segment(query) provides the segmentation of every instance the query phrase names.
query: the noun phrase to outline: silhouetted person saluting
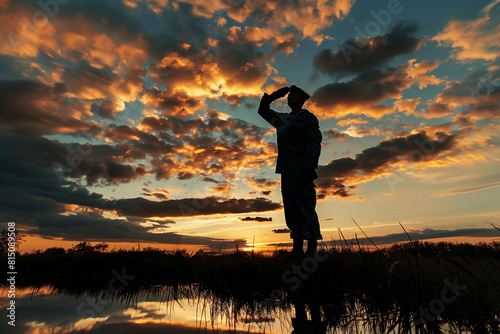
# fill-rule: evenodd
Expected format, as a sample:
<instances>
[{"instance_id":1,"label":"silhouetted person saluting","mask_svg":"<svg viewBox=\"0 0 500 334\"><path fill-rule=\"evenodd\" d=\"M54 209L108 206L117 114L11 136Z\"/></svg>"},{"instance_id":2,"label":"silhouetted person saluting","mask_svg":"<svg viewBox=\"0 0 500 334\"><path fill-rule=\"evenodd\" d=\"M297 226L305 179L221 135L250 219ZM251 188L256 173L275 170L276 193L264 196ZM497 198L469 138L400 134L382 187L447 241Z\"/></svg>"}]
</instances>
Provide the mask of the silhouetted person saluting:
<instances>
[{"instance_id":1,"label":"silhouetted person saluting","mask_svg":"<svg viewBox=\"0 0 500 334\"><path fill-rule=\"evenodd\" d=\"M317 241L322 239L318 218L315 208L316 204L316 194L314 181L317 177L315 170L318 166L318 162L320 154L322 137L319 127L319 123L315 115L303 108L304 103L310 97L304 90L294 86L281 88L269 95L265 93L261 100L258 113L277 130L278 157L276 167L276 173L281 173L281 187L286 224L291 231L290 236L293 240L293 247L292 254L303 256L303 241L308 239L307 252L312 255L317 250ZM291 109L291 113L280 113L270 109L270 105L274 100L287 96L288 105Z\"/></svg>"}]
</instances>

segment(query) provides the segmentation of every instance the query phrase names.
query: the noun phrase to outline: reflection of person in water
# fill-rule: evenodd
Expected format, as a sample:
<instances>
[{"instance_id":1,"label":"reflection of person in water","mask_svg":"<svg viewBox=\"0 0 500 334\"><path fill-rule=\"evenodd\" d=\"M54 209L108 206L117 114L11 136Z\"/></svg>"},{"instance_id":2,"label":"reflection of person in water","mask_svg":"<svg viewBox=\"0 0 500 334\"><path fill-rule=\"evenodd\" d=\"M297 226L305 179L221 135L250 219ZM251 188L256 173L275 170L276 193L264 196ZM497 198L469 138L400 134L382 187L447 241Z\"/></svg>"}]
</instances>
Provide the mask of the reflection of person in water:
<instances>
[{"instance_id":1,"label":"reflection of person in water","mask_svg":"<svg viewBox=\"0 0 500 334\"><path fill-rule=\"evenodd\" d=\"M286 224L291 231L290 236L293 240L293 247L292 254L303 256L303 241L308 239L307 252L312 255L317 250L317 241L322 239L318 218L315 210L316 202L316 194L314 181L317 177L315 170L318 166L318 161L320 156L322 135L319 129L319 122L313 114L303 107L304 103L310 97L304 90L294 86L281 88L269 95L265 93L261 100L258 113L277 130L278 155L276 167L276 173L281 173L281 187ZM270 104L275 100L283 97L288 94L288 105L291 109L291 113L280 113L270 109Z\"/></svg>"},{"instance_id":2,"label":"reflection of person in water","mask_svg":"<svg viewBox=\"0 0 500 334\"><path fill-rule=\"evenodd\" d=\"M296 301L293 303L295 311L295 316L292 320L292 325L293 329L292 334L322 334L326 333L326 323L321 320L321 314L319 305L315 304L309 304L308 306L310 310L311 320L308 320L306 306L303 302Z\"/></svg>"}]
</instances>

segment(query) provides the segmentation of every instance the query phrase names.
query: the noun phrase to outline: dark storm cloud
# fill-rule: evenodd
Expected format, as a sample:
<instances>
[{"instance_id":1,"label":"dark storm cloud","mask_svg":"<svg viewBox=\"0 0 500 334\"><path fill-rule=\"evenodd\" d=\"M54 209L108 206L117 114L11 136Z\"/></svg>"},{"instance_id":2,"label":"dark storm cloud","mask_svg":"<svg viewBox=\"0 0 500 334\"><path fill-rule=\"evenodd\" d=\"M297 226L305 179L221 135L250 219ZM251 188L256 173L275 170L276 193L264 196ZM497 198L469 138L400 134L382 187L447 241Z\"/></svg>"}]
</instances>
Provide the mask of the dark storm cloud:
<instances>
[{"instance_id":1,"label":"dark storm cloud","mask_svg":"<svg viewBox=\"0 0 500 334\"><path fill-rule=\"evenodd\" d=\"M211 196L203 198L187 198L156 202L141 198L122 199L111 201L102 205L101 209L113 209L125 216L144 217L176 217L217 214L222 213L234 213L257 212L277 210L281 208L281 204L272 202L273 201L264 198L248 199L227 199L219 197Z\"/></svg>"},{"instance_id":2,"label":"dark storm cloud","mask_svg":"<svg viewBox=\"0 0 500 334\"><path fill-rule=\"evenodd\" d=\"M375 176L382 173L387 172L390 165L400 162L408 163L423 162L428 162L432 160L441 153L452 150L457 144L458 135L454 134L436 133L437 139L430 138L425 132L420 132L415 134L411 134L405 137L398 137L380 142L377 146L366 149L356 155L354 159L350 158L342 158L334 160L323 166L319 166L318 171L319 178L316 182L319 199L329 195L334 195L344 197L352 196L345 184L348 179L354 182L358 179Z\"/></svg>"},{"instance_id":3,"label":"dark storm cloud","mask_svg":"<svg viewBox=\"0 0 500 334\"><path fill-rule=\"evenodd\" d=\"M272 58L276 56L278 54L286 52L291 49L295 49L300 46L296 38L291 38L279 44L275 47L275 49L269 53L268 57Z\"/></svg>"},{"instance_id":4,"label":"dark storm cloud","mask_svg":"<svg viewBox=\"0 0 500 334\"><path fill-rule=\"evenodd\" d=\"M442 105L442 108L453 109L452 106L459 106L455 115L455 123L462 124L466 126L474 123L479 120L500 118L500 69L497 68L500 66L500 61L496 61L492 67L496 69L490 71L480 70L475 71L460 81L454 82L450 82L441 93L437 95L435 104Z\"/></svg>"},{"instance_id":5,"label":"dark storm cloud","mask_svg":"<svg viewBox=\"0 0 500 334\"><path fill-rule=\"evenodd\" d=\"M204 177L202 180L202 181L215 183L218 184L223 182L224 181L220 181L213 179L215 178L208 177Z\"/></svg>"},{"instance_id":6,"label":"dark storm cloud","mask_svg":"<svg viewBox=\"0 0 500 334\"><path fill-rule=\"evenodd\" d=\"M142 195L149 196L162 200L168 200L169 198L168 196L163 193L153 192L151 193L142 193Z\"/></svg>"},{"instance_id":7,"label":"dark storm cloud","mask_svg":"<svg viewBox=\"0 0 500 334\"><path fill-rule=\"evenodd\" d=\"M91 24L106 28L114 28L117 33L122 32L121 36L134 35L139 35L142 31L142 23L139 17L125 7L122 2L109 2L93 0L83 2L75 1L68 1L63 5L59 6L58 17L62 17L68 21L74 20L83 15ZM38 5L39 1L33 0L29 1L23 0L25 2L35 3ZM34 6L34 8L39 10L40 6Z\"/></svg>"},{"instance_id":8,"label":"dark storm cloud","mask_svg":"<svg viewBox=\"0 0 500 334\"><path fill-rule=\"evenodd\" d=\"M265 211L279 209L281 205L262 198L252 199L226 199L215 197L209 197L202 199L188 198L184 199L155 202L140 198L113 200L104 199L101 194L91 193L74 182L67 181L61 172L72 167L66 166L61 171L54 168L53 161L66 161L52 159L61 155L62 144L42 138L35 139L25 136L2 134L2 141L5 145L0 146L2 190L2 196L5 200L0 205L9 211L9 206L18 199L20 204L30 200L29 206L42 212L45 207L53 212L59 212L63 209L60 204L72 204L107 210L116 210L125 215L140 217L163 216L188 216L221 213L237 213ZM133 169L126 165L111 162L106 164L106 170L110 179L115 180L133 177L141 167ZM10 205L6 204L8 198ZM40 199L40 205L36 205Z\"/></svg>"},{"instance_id":9,"label":"dark storm cloud","mask_svg":"<svg viewBox=\"0 0 500 334\"><path fill-rule=\"evenodd\" d=\"M145 153L138 150L133 150L131 145L127 143L120 143L115 145L107 144L97 144L87 143L82 145L78 144L66 144L54 142L58 147L59 151L61 151L61 145L65 148L64 154L71 152L80 152L79 154L87 160L96 162L107 161L120 162L144 159L147 155ZM50 157L64 164L65 160L64 157L60 155L55 155ZM84 137L85 139L92 140L86 133ZM44 142L49 145L49 142Z\"/></svg>"},{"instance_id":10,"label":"dark storm cloud","mask_svg":"<svg viewBox=\"0 0 500 334\"><path fill-rule=\"evenodd\" d=\"M107 118L113 120L117 120L115 116L116 113L115 106L112 100L105 100L107 101L98 102L94 102L92 105L91 109L92 113L99 115L104 118Z\"/></svg>"},{"instance_id":11,"label":"dark storm cloud","mask_svg":"<svg viewBox=\"0 0 500 334\"><path fill-rule=\"evenodd\" d=\"M117 74L117 69L103 64L102 68L97 68L82 60L77 63L65 68L60 78L64 83L69 93L83 100L87 103L92 103L91 108L91 112L105 118L116 120L115 115L122 112L124 108L124 101L131 102L135 101L138 94L142 92L145 69L139 66L126 71L124 74ZM114 97L119 96L120 98Z\"/></svg>"},{"instance_id":12,"label":"dark storm cloud","mask_svg":"<svg viewBox=\"0 0 500 334\"><path fill-rule=\"evenodd\" d=\"M266 58L265 54L257 50L255 43L247 38L239 29L234 29L231 36L220 40L215 55L220 68L226 79L227 86L238 86L251 87L253 83L261 82L264 83L267 78L269 69L265 64Z\"/></svg>"},{"instance_id":13,"label":"dark storm cloud","mask_svg":"<svg viewBox=\"0 0 500 334\"><path fill-rule=\"evenodd\" d=\"M118 126L112 125L106 129L106 135L109 139L109 140L119 144L120 146L125 145L130 148L133 153L139 156L140 154L144 158L148 155L152 157L158 157L162 155L173 153L175 147L181 145L177 140L176 145L174 145L167 143L153 134L142 131L134 127L123 125ZM128 144L124 144L125 141Z\"/></svg>"},{"instance_id":14,"label":"dark storm cloud","mask_svg":"<svg viewBox=\"0 0 500 334\"><path fill-rule=\"evenodd\" d=\"M197 129L203 133L207 132L205 131L206 126L201 118L197 118L189 120L183 120L173 116L163 117L145 116L141 122L141 126L147 127L149 129L155 131L170 131L175 134L183 134L191 131Z\"/></svg>"},{"instance_id":15,"label":"dark storm cloud","mask_svg":"<svg viewBox=\"0 0 500 334\"><path fill-rule=\"evenodd\" d=\"M59 154L59 144L42 138L36 140L31 137L2 134L1 137L3 145L0 146L0 181L2 185L0 192L0 211L5 219L31 221L44 214L59 213L66 211L63 204L75 204L92 207L101 204L103 200L102 195L92 193L73 182L66 181L57 174L50 164L55 161L50 158Z\"/></svg>"},{"instance_id":16,"label":"dark storm cloud","mask_svg":"<svg viewBox=\"0 0 500 334\"><path fill-rule=\"evenodd\" d=\"M351 114L365 114L370 117L379 118L386 113L393 113L392 108L382 105L376 104L387 99L401 97L401 91L410 87L414 81L408 75L406 71L406 64L395 68L388 68L383 70L371 69L361 73L351 80L346 82L338 82L325 85L317 89L311 96L311 101L316 109L324 111L325 116L339 118Z\"/></svg>"},{"instance_id":17,"label":"dark storm cloud","mask_svg":"<svg viewBox=\"0 0 500 334\"><path fill-rule=\"evenodd\" d=\"M142 188L142 189L144 192L140 194L143 195L148 196L162 200L168 200L169 198L168 194L170 193L168 191L164 189L160 189L156 188L155 190L151 190L147 188Z\"/></svg>"},{"instance_id":18,"label":"dark storm cloud","mask_svg":"<svg viewBox=\"0 0 500 334\"><path fill-rule=\"evenodd\" d=\"M28 80L0 80L0 128L7 131L33 135L33 136L63 132L72 132L78 130L88 130L96 126L94 123L82 121L79 116L80 114L80 108L84 109L82 103L65 98L66 86L63 84L47 85L38 81Z\"/></svg>"},{"instance_id":19,"label":"dark storm cloud","mask_svg":"<svg viewBox=\"0 0 500 334\"><path fill-rule=\"evenodd\" d=\"M181 172L179 173L178 174L177 179L182 180L188 180L193 178L194 176L194 174L189 172Z\"/></svg>"},{"instance_id":20,"label":"dark storm cloud","mask_svg":"<svg viewBox=\"0 0 500 334\"><path fill-rule=\"evenodd\" d=\"M232 140L243 136L254 139L256 141L260 141L266 133L268 129L257 126L236 118L221 119L218 112L212 109L207 112L204 118L199 117L197 118L186 120L172 116L162 117L147 116L142 119L140 126L148 130L165 132L170 131L175 135L191 133L195 131L204 135L210 135L214 132L221 132L226 136L230 136Z\"/></svg>"},{"instance_id":21,"label":"dark storm cloud","mask_svg":"<svg viewBox=\"0 0 500 334\"><path fill-rule=\"evenodd\" d=\"M340 141L346 140L345 139L346 135L344 133L340 133L335 131L331 129L324 131L323 134L327 139L334 138L339 140Z\"/></svg>"},{"instance_id":22,"label":"dark storm cloud","mask_svg":"<svg viewBox=\"0 0 500 334\"><path fill-rule=\"evenodd\" d=\"M126 220L105 218L97 211L92 212L78 213L67 215L45 215L37 220L34 227L30 232L31 233L43 236L48 238L56 236L69 240L100 241L98 240L121 241L128 241L132 242L143 241L147 239L151 240L158 236L153 234L148 235L147 231L153 228L146 228L133 224Z\"/></svg>"},{"instance_id":23,"label":"dark storm cloud","mask_svg":"<svg viewBox=\"0 0 500 334\"><path fill-rule=\"evenodd\" d=\"M208 26L212 26L213 22L206 18L194 15L193 10L193 5L186 2L179 2L176 11L171 5L167 5L167 10L162 10L161 13L155 14L152 12L146 12L141 15L144 23L142 30L145 34L145 38L150 46L150 54L156 58L159 58L179 44L188 41L199 46L206 46L207 41L210 36Z\"/></svg>"},{"instance_id":24,"label":"dark storm cloud","mask_svg":"<svg viewBox=\"0 0 500 334\"><path fill-rule=\"evenodd\" d=\"M240 220L243 221L251 221L264 222L268 222L272 221L272 217L241 217Z\"/></svg>"},{"instance_id":25,"label":"dark storm cloud","mask_svg":"<svg viewBox=\"0 0 500 334\"><path fill-rule=\"evenodd\" d=\"M257 177L254 175L250 175L250 177L248 177L248 183L254 187L255 188L262 190L268 190L268 188L274 189L279 183L280 182L276 179L271 179L263 177Z\"/></svg>"},{"instance_id":26,"label":"dark storm cloud","mask_svg":"<svg viewBox=\"0 0 500 334\"><path fill-rule=\"evenodd\" d=\"M245 101L245 97L247 97L243 94L235 94L229 95L225 93L224 92L221 96L221 97L230 107L234 108L239 106Z\"/></svg>"},{"instance_id":27,"label":"dark storm cloud","mask_svg":"<svg viewBox=\"0 0 500 334\"><path fill-rule=\"evenodd\" d=\"M417 31L417 25L405 22L399 22L385 35L379 35L372 38L360 39L350 39L341 44L338 52L334 52L330 49L324 49L315 55L313 62L316 69L335 78L340 78L349 74L355 73L384 64L393 58L400 55L411 53L420 47L422 40L413 36Z\"/></svg>"},{"instance_id":28,"label":"dark storm cloud","mask_svg":"<svg viewBox=\"0 0 500 334\"><path fill-rule=\"evenodd\" d=\"M94 88L100 92L105 91L109 91L113 82L117 78L111 67L106 67L99 69L93 67L85 61L82 61L75 66L65 68L62 77L62 79L68 90L75 94L81 95L81 91L89 87Z\"/></svg>"},{"instance_id":29,"label":"dark storm cloud","mask_svg":"<svg viewBox=\"0 0 500 334\"><path fill-rule=\"evenodd\" d=\"M4 147L2 150L2 156L9 160L16 156L22 155L21 159L29 157L31 164L46 168L50 168L56 177L56 172L59 178L69 177L74 178L85 177L88 184L93 184L101 179L109 183L114 182L127 182L133 179L141 177L146 174L145 166L141 165L135 166L128 164L121 163L121 161L144 158L145 156L137 151L136 152L140 154L134 154L127 145L114 146L108 145L97 145L89 144L81 145L74 143L68 144L41 138L18 135L13 135L3 134L2 139L8 143L12 143L12 147Z\"/></svg>"},{"instance_id":30,"label":"dark storm cloud","mask_svg":"<svg viewBox=\"0 0 500 334\"><path fill-rule=\"evenodd\" d=\"M204 104L198 99L189 96L189 95L185 90L179 91L161 91L155 87L144 95L141 100L144 104L149 104L163 111L164 115L168 115L181 117L191 115L204 106Z\"/></svg>"},{"instance_id":31,"label":"dark storm cloud","mask_svg":"<svg viewBox=\"0 0 500 334\"><path fill-rule=\"evenodd\" d=\"M274 233L280 234L283 233L290 233L290 230L288 228L284 228L282 229L275 229L271 231Z\"/></svg>"}]
</instances>

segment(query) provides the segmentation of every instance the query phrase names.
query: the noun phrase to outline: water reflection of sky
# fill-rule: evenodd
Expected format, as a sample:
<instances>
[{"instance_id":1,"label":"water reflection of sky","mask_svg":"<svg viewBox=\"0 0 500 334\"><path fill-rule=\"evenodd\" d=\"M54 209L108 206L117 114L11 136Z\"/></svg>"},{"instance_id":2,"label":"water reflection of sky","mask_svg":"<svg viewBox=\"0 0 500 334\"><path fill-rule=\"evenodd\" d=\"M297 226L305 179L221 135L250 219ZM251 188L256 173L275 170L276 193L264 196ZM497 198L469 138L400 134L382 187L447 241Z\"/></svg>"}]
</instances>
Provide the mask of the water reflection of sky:
<instances>
[{"instance_id":1,"label":"water reflection of sky","mask_svg":"<svg viewBox=\"0 0 500 334\"><path fill-rule=\"evenodd\" d=\"M238 314L231 313L231 305L222 308L213 305L211 300L201 293L193 295L193 290L177 291L175 298L170 290L153 293L148 292L126 297L102 299L95 295L72 296L53 292L47 288L36 291L29 289L16 291L16 327L8 326L5 320L1 321L2 333L42 334L47 333L145 333L198 333L202 332L215 333L288 333L292 331L290 315L284 312L274 313L274 317L264 316L249 316L242 313ZM3 289L0 302L2 307L2 318L6 320L7 295Z\"/></svg>"}]
</instances>

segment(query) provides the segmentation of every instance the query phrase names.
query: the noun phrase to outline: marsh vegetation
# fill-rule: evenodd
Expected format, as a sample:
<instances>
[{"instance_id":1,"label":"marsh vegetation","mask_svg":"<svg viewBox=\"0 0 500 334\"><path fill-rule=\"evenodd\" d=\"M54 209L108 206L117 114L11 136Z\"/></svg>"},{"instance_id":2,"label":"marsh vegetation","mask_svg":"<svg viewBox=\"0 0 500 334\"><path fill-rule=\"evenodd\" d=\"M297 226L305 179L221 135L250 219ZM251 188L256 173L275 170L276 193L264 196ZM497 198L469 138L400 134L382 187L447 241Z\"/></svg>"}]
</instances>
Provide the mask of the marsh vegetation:
<instances>
[{"instance_id":1,"label":"marsh vegetation","mask_svg":"<svg viewBox=\"0 0 500 334\"><path fill-rule=\"evenodd\" d=\"M54 248L17 256L20 275L19 287L41 288L48 287L55 293L79 296L83 295L131 303L139 296L168 294L168 301L183 298L201 301L210 308L210 316L216 318L222 316L233 321L259 321L264 323L284 312L293 313L292 324L294 328L314 328L315 332L365 331L378 333L445 332L498 333L500 310L500 243L459 244L449 243L408 242L377 250L368 250L359 246L321 248L316 258L305 258L301 261L291 261L287 251L277 251L271 254L253 252L215 253L199 251L191 254L183 250L167 251L151 248L135 251L108 250L105 244L91 245L85 242L67 250ZM113 271L127 278L125 286L108 292Z\"/></svg>"}]
</instances>

